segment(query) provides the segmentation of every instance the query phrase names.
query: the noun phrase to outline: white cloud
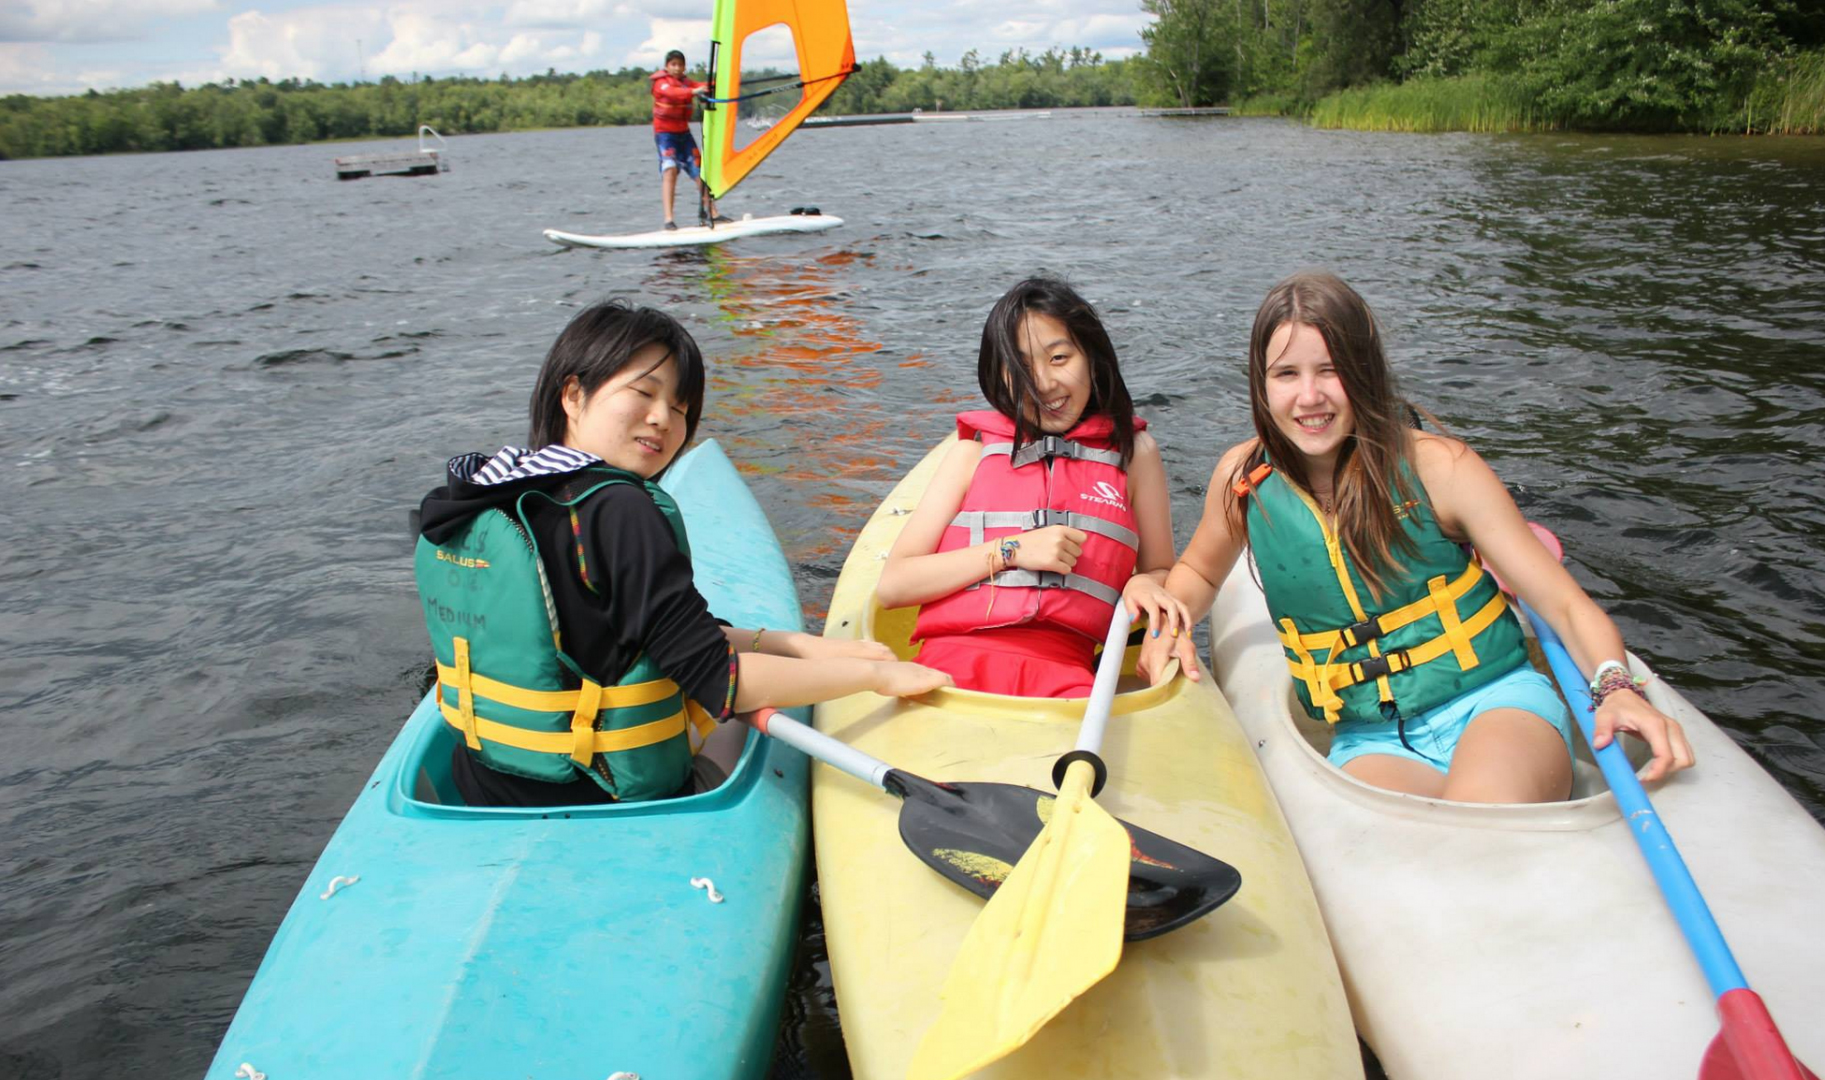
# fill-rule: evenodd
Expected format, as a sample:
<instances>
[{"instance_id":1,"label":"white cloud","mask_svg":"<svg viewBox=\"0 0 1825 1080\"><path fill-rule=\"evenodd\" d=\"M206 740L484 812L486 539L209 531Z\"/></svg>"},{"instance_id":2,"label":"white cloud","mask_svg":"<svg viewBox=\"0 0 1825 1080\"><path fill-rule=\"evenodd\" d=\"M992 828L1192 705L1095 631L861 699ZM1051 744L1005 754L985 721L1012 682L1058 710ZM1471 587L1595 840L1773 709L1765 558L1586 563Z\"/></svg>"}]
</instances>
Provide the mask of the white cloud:
<instances>
[{"instance_id":1,"label":"white cloud","mask_svg":"<svg viewBox=\"0 0 1825 1080\"><path fill-rule=\"evenodd\" d=\"M1002 0L990 7L965 0L914 3L903 0L849 0L850 17L859 59L884 56L900 66L916 67L928 50L942 66L954 66L967 51L975 48L986 62L994 62L1002 51L1023 48L1036 54L1054 46L1067 49L1078 45L1099 52L1111 59L1140 52L1139 30L1153 21L1131 0Z\"/></svg>"},{"instance_id":2,"label":"white cloud","mask_svg":"<svg viewBox=\"0 0 1825 1080\"><path fill-rule=\"evenodd\" d=\"M638 15L632 8L605 0L519 0L506 6L501 21L505 26L552 29L572 29L579 26L597 25Z\"/></svg>"},{"instance_id":3,"label":"white cloud","mask_svg":"<svg viewBox=\"0 0 1825 1080\"><path fill-rule=\"evenodd\" d=\"M690 63L700 66L707 60L708 43L711 35L711 23L709 19L682 19L655 17L649 19L649 38L625 54L624 64L650 66L656 69L661 65L665 53L673 49L679 49L685 53Z\"/></svg>"},{"instance_id":4,"label":"white cloud","mask_svg":"<svg viewBox=\"0 0 1825 1080\"><path fill-rule=\"evenodd\" d=\"M220 9L220 0L6 0L0 7L0 42L42 42L87 43L128 41L143 38L151 25L166 20L191 17Z\"/></svg>"},{"instance_id":5,"label":"white cloud","mask_svg":"<svg viewBox=\"0 0 1825 1080\"><path fill-rule=\"evenodd\" d=\"M604 38L598 31L581 29L511 31L498 20L499 8L409 0L385 8L330 6L305 7L272 14L250 11L229 19L229 44L222 49L221 69L207 78L302 78L333 82L358 77L467 74L488 77L501 73L530 74L553 68L572 70L604 52Z\"/></svg>"},{"instance_id":6,"label":"white cloud","mask_svg":"<svg viewBox=\"0 0 1825 1080\"><path fill-rule=\"evenodd\" d=\"M299 78L330 82L394 75L516 75L632 66L657 68L667 50L679 48L698 66L706 60L712 0L303 0L303 6L285 7L294 0L0 0L0 90L52 94L176 79L188 86L231 78ZM886 56L894 64L916 68L927 50L948 67L974 48L991 64L1005 50L1084 46L1114 58L1138 52L1138 31L1150 21L1136 0L944 0L848 0L858 59ZM770 51L756 47L746 59L758 66L784 66L783 46ZM144 44L98 46L103 29L117 39L140 34ZM224 12L212 33L207 11ZM24 51L23 40L44 43L38 51Z\"/></svg>"},{"instance_id":7,"label":"white cloud","mask_svg":"<svg viewBox=\"0 0 1825 1080\"><path fill-rule=\"evenodd\" d=\"M53 93L62 91L49 51L43 45L0 43L0 90L6 92Z\"/></svg>"}]
</instances>

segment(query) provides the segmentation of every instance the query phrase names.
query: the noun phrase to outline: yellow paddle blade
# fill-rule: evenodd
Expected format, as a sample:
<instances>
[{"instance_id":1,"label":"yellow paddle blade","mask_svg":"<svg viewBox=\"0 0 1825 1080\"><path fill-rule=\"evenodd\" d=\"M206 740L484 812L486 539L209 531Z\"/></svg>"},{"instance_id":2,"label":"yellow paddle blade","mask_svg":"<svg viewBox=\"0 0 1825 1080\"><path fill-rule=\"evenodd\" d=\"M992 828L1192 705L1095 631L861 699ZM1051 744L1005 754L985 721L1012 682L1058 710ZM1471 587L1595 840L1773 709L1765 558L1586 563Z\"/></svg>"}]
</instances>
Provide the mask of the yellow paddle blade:
<instances>
[{"instance_id":1,"label":"yellow paddle blade","mask_svg":"<svg viewBox=\"0 0 1825 1080\"><path fill-rule=\"evenodd\" d=\"M1126 830L1088 796L1094 773L1088 761L1071 764L1047 823L972 925L942 992L942 1011L912 1060L908 1080L956 1080L986 1066L1023 1045L1069 1003L1114 970L1120 958L1131 846Z\"/></svg>"}]
</instances>

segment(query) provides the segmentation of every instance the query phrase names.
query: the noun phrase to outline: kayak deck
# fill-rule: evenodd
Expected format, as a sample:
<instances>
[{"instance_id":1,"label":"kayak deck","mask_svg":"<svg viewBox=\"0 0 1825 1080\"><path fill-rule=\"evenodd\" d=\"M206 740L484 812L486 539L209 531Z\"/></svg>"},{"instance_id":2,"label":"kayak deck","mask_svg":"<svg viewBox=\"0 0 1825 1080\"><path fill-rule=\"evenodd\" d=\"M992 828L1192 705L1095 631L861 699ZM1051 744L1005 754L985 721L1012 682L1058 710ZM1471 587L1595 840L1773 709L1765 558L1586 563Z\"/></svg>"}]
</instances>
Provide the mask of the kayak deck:
<instances>
[{"instance_id":1,"label":"kayak deck","mask_svg":"<svg viewBox=\"0 0 1825 1080\"><path fill-rule=\"evenodd\" d=\"M1472 805L1403 794L1366 785L1327 763L1330 729L1300 708L1265 603L1243 559L1222 588L1213 611L1212 663L1275 788L1308 866L1338 956L1358 1028L1393 1080L1499 1075L1524 1080L1695 1075L1706 1045L1719 1029L1713 998L1580 736L1571 800L1533 805ZM1825 831L1717 726L1664 683L1654 679L1644 690L1655 705L1682 724L1698 758L1697 766L1653 787L1651 796L1748 977L1803 1060L1825 1061L1825 1031L1810 1021L1825 1014L1825 940L1815 932L1817 897L1825 894ZM1645 746L1629 738L1624 744L1637 767L1648 759ZM1633 656L1636 675L1651 673Z\"/></svg>"},{"instance_id":2,"label":"kayak deck","mask_svg":"<svg viewBox=\"0 0 1825 1080\"><path fill-rule=\"evenodd\" d=\"M1115 816L1229 862L1243 875L1240 893L1203 919L1157 938L1128 944L1116 971L1066 1008L1022 1048L976 1075L988 1078L1083 1076L1326 1078L1361 1076L1360 1056L1329 945L1297 852L1253 753L1210 679L1145 688L1129 672L1113 704L1102 751L1111 773L1097 803ZM812 797L826 939L850 1061L857 1077L901 1079L919 1041L940 1012L939 990L983 901L933 872L903 846L897 828L899 801L845 774L816 765ZM1050 793L1052 763L1074 744L1085 701L1061 702L946 690L912 702L859 694L815 709L816 727L874 756L932 781L1007 781ZM826 635L879 640L906 657L916 610L883 611L873 599L881 561L949 443L945 443L906 476L859 535L833 595Z\"/></svg>"},{"instance_id":3,"label":"kayak deck","mask_svg":"<svg viewBox=\"0 0 1825 1080\"><path fill-rule=\"evenodd\" d=\"M729 781L716 790L682 799L548 809L474 808L459 804L448 765L458 738L427 695L395 739L321 856L276 934L207 1075L227 1080L243 1062L274 1077L299 1076L598 1078L619 1071L670 1078L762 1075L771 1060L796 933L806 851L806 760L794 750L752 734ZM790 574L760 511L713 442L676 464L665 482L681 504L698 555L697 585L718 613L737 622L787 628L800 625ZM713 904L692 878L708 878L725 900Z\"/></svg>"}]
</instances>

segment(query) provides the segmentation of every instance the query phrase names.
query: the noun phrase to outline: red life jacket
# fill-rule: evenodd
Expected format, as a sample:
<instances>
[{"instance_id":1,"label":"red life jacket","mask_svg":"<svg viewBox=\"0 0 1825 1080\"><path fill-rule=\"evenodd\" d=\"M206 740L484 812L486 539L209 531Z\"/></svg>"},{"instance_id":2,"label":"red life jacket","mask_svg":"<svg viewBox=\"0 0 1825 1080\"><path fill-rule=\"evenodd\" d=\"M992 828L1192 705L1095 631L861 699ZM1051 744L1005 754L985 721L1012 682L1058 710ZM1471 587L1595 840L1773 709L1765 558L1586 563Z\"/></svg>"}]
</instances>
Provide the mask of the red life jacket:
<instances>
[{"instance_id":1,"label":"red life jacket","mask_svg":"<svg viewBox=\"0 0 1825 1080\"><path fill-rule=\"evenodd\" d=\"M672 77L669 72L661 71L649 75L653 100L653 122L655 132L679 133L688 131L694 105L692 91L707 84Z\"/></svg>"},{"instance_id":2,"label":"red life jacket","mask_svg":"<svg viewBox=\"0 0 1825 1080\"><path fill-rule=\"evenodd\" d=\"M1129 501L1127 477L1111 441L1113 421L1104 415L1086 417L1063 436L1043 436L1013 453L1014 421L998 412L985 410L958 415L958 438L982 440L982 455L959 511L939 541L938 552L961 549L1049 525L1062 524L1088 533L1079 559L1070 574L1010 569L994 576L992 591L985 580L921 606L914 632L914 640L1026 623L1041 623L1072 630L1101 643L1122 589L1134 572L1138 554L1137 521ZM1136 432L1147 425L1137 417Z\"/></svg>"}]
</instances>

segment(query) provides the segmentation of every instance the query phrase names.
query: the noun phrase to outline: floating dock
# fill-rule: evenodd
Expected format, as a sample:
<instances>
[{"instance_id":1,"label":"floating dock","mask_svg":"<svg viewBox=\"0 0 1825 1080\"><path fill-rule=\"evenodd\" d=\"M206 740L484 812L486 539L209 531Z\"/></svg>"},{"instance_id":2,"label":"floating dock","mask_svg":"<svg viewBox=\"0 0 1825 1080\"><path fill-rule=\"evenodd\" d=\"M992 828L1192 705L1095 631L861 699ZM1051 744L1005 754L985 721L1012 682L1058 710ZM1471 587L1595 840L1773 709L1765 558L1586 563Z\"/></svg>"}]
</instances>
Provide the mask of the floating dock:
<instances>
[{"instance_id":1,"label":"floating dock","mask_svg":"<svg viewBox=\"0 0 1825 1080\"><path fill-rule=\"evenodd\" d=\"M416 151L396 151L385 153L344 156L333 159L337 180L350 180L379 175L431 175L450 171L450 165L443 155L445 144L441 136L427 125L421 125L418 134L419 147ZM427 144L427 136L436 141L436 147Z\"/></svg>"},{"instance_id":2,"label":"floating dock","mask_svg":"<svg viewBox=\"0 0 1825 1080\"><path fill-rule=\"evenodd\" d=\"M1144 118L1165 117L1191 117L1224 116L1230 115L1230 109L1226 107L1176 107L1174 108L1143 108L1139 110L1139 115Z\"/></svg>"}]
</instances>

